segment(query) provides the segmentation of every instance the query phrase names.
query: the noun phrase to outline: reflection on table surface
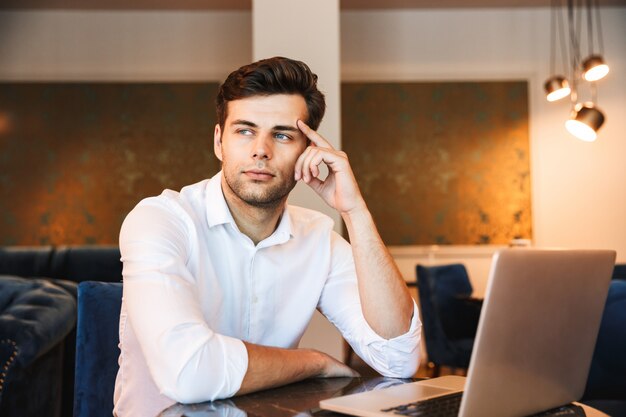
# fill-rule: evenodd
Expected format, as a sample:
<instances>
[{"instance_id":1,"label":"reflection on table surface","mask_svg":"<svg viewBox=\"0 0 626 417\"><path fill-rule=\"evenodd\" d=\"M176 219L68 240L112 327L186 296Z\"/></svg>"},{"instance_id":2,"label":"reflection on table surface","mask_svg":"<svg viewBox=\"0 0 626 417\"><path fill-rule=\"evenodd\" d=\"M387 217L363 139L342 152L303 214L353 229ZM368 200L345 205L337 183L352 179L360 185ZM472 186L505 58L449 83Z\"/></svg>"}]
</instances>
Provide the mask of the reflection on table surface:
<instances>
[{"instance_id":1,"label":"reflection on table surface","mask_svg":"<svg viewBox=\"0 0 626 417\"><path fill-rule=\"evenodd\" d=\"M162 412L159 417L281 417L334 416L338 414L319 409L319 401L327 398L383 388L412 381L411 379L399 379L379 377L369 377L367 378L323 378L311 379L281 387L229 399L188 405L178 404L172 406Z\"/></svg>"}]
</instances>

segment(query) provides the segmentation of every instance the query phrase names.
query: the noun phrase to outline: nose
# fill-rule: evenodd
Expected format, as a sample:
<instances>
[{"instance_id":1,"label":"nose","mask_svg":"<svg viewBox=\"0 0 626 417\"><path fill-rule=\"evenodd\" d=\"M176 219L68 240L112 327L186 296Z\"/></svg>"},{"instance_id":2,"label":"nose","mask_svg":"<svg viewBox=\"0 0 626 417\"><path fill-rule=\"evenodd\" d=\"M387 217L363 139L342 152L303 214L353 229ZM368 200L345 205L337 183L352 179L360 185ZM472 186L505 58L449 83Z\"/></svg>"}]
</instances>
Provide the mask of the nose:
<instances>
[{"instance_id":1,"label":"nose","mask_svg":"<svg viewBox=\"0 0 626 417\"><path fill-rule=\"evenodd\" d=\"M258 135L254 141L252 145L252 158L256 160L259 159L271 159L273 151L273 143L269 135Z\"/></svg>"}]
</instances>

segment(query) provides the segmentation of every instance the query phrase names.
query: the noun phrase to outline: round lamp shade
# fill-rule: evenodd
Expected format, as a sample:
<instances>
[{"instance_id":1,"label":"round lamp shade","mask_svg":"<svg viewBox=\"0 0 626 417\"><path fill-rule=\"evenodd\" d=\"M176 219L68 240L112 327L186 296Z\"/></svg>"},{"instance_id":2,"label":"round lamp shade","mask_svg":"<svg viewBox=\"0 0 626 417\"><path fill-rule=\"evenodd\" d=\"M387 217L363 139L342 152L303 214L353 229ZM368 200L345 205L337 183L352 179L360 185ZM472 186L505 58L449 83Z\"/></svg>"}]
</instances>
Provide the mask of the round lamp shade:
<instances>
[{"instance_id":1,"label":"round lamp shade","mask_svg":"<svg viewBox=\"0 0 626 417\"><path fill-rule=\"evenodd\" d=\"M600 55L591 55L583 61L582 67L583 69L583 77L588 81L596 81L602 78L608 74L609 70L608 66Z\"/></svg>"},{"instance_id":2,"label":"round lamp shade","mask_svg":"<svg viewBox=\"0 0 626 417\"><path fill-rule=\"evenodd\" d=\"M553 76L546 81L544 85L547 100L551 102L561 99L570 95L571 91L568 82L564 77L560 76Z\"/></svg>"},{"instance_id":3,"label":"round lamp shade","mask_svg":"<svg viewBox=\"0 0 626 417\"><path fill-rule=\"evenodd\" d=\"M604 122L605 118L602 112L591 102L577 104L572 112L570 119L565 122L566 129L573 135L579 139L589 142L595 141L597 137L597 132Z\"/></svg>"}]
</instances>

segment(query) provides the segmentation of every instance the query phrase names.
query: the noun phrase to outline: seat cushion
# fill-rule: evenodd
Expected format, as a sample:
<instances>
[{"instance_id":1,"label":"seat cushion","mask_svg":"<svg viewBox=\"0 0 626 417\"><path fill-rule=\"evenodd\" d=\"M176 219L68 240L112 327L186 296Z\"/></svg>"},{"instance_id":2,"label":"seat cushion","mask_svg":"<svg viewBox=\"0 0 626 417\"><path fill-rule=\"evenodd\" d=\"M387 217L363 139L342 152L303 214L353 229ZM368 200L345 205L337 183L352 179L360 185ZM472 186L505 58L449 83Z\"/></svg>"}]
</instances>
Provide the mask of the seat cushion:
<instances>
[{"instance_id":1,"label":"seat cushion","mask_svg":"<svg viewBox=\"0 0 626 417\"><path fill-rule=\"evenodd\" d=\"M76 302L73 296L62 288L44 279L28 279L12 276L0 276L0 319L1 339L13 341L18 352L14 360L16 366L28 367L32 361L58 343L72 330L76 320Z\"/></svg>"},{"instance_id":2,"label":"seat cushion","mask_svg":"<svg viewBox=\"0 0 626 417\"><path fill-rule=\"evenodd\" d=\"M74 402L74 417L88 417L111 416L113 408L113 397L115 381L118 369L119 347L119 323L122 295L122 283L91 282L87 281L79 284L78 289L78 315L76 349L75 389Z\"/></svg>"},{"instance_id":3,"label":"seat cushion","mask_svg":"<svg viewBox=\"0 0 626 417\"><path fill-rule=\"evenodd\" d=\"M61 412L61 398L63 374L63 361L64 339L74 326L76 319L76 298L62 288L45 279L0 276L0 415L10 417L16 416L25 417L46 415L52 417L59 416ZM62 283L69 288L75 284L67 282Z\"/></svg>"}]
</instances>

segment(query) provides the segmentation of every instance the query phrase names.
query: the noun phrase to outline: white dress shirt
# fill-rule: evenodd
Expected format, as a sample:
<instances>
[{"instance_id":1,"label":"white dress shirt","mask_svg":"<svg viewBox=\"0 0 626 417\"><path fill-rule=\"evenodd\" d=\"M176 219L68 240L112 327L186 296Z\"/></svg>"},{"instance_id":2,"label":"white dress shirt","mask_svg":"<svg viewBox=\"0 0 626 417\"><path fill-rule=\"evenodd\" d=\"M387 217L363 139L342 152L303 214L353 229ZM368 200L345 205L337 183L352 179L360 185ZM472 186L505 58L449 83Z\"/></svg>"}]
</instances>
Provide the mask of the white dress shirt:
<instances>
[{"instance_id":1,"label":"white dress shirt","mask_svg":"<svg viewBox=\"0 0 626 417\"><path fill-rule=\"evenodd\" d=\"M411 377L417 369L421 325L415 304L410 330L405 334L390 340L383 339L372 330L363 317L358 292L355 269L350 245L333 230L333 220L319 212L288 205L274 233L256 245L237 228L222 194L220 172L212 178L183 188L179 193L166 189L160 196L144 199L127 215L120 233L120 248L122 256L124 284L120 326L120 368L117 375L114 399L116 416L153 416L175 402L191 403L230 397L239 390L248 366L247 351L242 341L268 346L296 348L316 309L320 310L340 331L358 355L384 376Z\"/></svg>"}]
</instances>

